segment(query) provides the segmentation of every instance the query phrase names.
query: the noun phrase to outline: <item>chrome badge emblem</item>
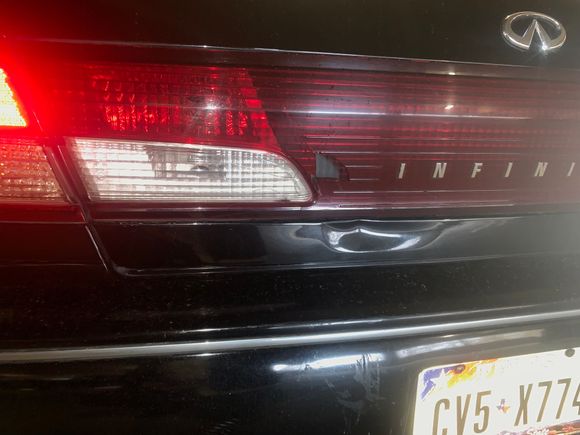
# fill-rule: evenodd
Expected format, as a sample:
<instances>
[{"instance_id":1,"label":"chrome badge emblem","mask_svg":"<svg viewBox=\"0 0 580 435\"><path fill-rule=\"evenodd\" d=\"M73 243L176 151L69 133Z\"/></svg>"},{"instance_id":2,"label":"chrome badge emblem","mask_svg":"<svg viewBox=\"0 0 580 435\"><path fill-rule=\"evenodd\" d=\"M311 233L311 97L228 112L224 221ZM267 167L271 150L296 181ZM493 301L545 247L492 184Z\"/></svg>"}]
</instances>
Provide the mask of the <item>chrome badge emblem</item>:
<instances>
[{"instance_id":1,"label":"chrome badge emblem","mask_svg":"<svg viewBox=\"0 0 580 435\"><path fill-rule=\"evenodd\" d=\"M531 49L534 40L534 36L537 36L538 48L540 52L547 53L559 48L566 42L566 32L563 26L555 19L547 15L540 13L528 11L524 11L511 14L504 18L502 28L502 34L507 43L516 48L527 51Z\"/></svg>"}]
</instances>

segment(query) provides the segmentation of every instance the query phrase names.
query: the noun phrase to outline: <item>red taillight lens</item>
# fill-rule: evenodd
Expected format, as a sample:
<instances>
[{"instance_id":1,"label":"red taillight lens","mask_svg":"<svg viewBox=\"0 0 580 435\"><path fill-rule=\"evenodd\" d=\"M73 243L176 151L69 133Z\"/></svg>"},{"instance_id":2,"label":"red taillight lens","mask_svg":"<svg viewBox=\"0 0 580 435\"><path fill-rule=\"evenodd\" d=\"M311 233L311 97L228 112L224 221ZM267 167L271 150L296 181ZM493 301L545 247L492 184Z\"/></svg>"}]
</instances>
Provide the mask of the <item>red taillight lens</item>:
<instances>
[{"instance_id":1,"label":"red taillight lens","mask_svg":"<svg viewBox=\"0 0 580 435\"><path fill-rule=\"evenodd\" d=\"M252 76L279 142L318 182L320 206L354 208L397 208L454 207L564 202L577 202L580 198L575 163L580 157L580 87L577 83L402 73L371 73L347 71L282 71L269 69L253 71ZM321 157L336 168L331 174L321 172L321 159L313 156Z\"/></svg>"},{"instance_id":2,"label":"red taillight lens","mask_svg":"<svg viewBox=\"0 0 580 435\"><path fill-rule=\"evenodd\" d=\"M39 119L48 134L60 138L88 200L97 210L144 210L166 209L202 213L233 208L251 210L254 218L265 211L291 209L297 213L321 213L326 217L338 217L343 212L359 217L393 214L393 210L405 210L550 204L577 204L580 200L576 164L580 162L580 82L568 75L550 81L528 74L524 79L486 65L466 68L463 74L460 65L440 64L436 72L431 65L407 61L375 61L376 71L362 71L353 57L351 70L335 57L325 64L341 63L341 68L313 67L316 56L291 55L291 61L302 67L259 66L260 53L192 50L195 65L172 65L170 60L163 63L139 62L74 61L73 56L62 61L30 59L43 73L34 76ZM269 55L270 64L291 62L289 55ZM427 211L410 211L409 214L433 214Z\"/></svg>"},{"instance_id":3,"label":"red taillight lens","mask_svg":"<svg viewBox=\"0 0 580 435\"><path fill-rule=\"evenodd\" d=\"M247 70L239 68L191 67L183 66L103 64L69 64L44 71L45 88L49 90L49 110L55 115L52 119L52 125L69 136L97 136L103 138L126 138L143 140L250 147L275 151L279 149L258 95Z\"/></svg>"}]
</instances>

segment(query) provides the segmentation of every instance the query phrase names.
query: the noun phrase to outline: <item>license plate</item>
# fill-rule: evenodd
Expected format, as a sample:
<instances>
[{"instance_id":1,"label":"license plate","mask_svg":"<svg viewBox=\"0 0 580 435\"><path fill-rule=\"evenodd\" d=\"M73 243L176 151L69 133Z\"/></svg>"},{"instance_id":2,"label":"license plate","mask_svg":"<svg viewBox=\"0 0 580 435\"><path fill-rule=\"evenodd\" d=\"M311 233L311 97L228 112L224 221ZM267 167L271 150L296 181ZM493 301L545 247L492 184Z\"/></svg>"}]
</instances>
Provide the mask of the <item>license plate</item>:
<instances>
[{"instance_id":1,"label":"license plate","mask_svg":"<svg viewBox=\"0 0 580 435\"><path fill-rule=\"evenodd\" d=\"M508 435L533 434L537 435L580 434L580 348L502 358L483 360L429 368L420 373L418 381L413 430L413 435L462 435L481 434Z\"/></svg>"}]
</instances>

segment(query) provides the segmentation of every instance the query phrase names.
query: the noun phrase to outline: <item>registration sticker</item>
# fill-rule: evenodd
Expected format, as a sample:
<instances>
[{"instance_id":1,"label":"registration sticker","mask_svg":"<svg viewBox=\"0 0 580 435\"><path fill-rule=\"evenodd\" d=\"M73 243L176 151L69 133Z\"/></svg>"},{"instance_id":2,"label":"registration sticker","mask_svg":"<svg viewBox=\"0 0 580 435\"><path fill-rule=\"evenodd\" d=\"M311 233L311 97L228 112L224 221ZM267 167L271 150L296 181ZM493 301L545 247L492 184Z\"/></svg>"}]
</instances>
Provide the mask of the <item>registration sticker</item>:
<instances>
[{"instance_id":1,"label":"registration sticker","mask_svg":"<svg viewBox=\"0 0 580 435\"><path fill-rule=\"evenodd\" d=\"M469 435L473 434L514 435L535 435L580 434L580 347L561 350L503 358L467 362L429 368L421 372L418 379L413 429L413 435Z\"/></svg>"}]
</instances>

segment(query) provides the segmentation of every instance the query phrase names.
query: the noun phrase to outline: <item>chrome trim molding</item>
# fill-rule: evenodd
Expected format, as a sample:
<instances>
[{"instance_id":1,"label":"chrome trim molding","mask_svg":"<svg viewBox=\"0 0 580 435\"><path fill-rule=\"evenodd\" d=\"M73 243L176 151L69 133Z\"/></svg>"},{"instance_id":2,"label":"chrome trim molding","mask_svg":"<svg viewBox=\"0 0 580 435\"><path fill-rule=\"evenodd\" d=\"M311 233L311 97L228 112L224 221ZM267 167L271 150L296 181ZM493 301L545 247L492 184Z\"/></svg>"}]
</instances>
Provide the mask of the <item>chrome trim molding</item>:
<instances>
[{"instance_id":1,"label":"chrome trim molding","mask_svg":"<svg viewBox=\"0 0 580 435\"><path fill-rule=\"evenodd\" d=\"M327 344L366 340L399 338L419 335L461 332L482 328L494 328L527 324L537 322L562 320L576 318L580 319L580 309L499 317L466 321L456 321L444 323L343 332L276 336L271 337L172 343L157 343L138 345L127 345L95 347L77 347L53 349L25 350L11 350L0 352L0 364L81 361L101 360L202 354L294 346Z\"/></svg>"}]
</instances>

